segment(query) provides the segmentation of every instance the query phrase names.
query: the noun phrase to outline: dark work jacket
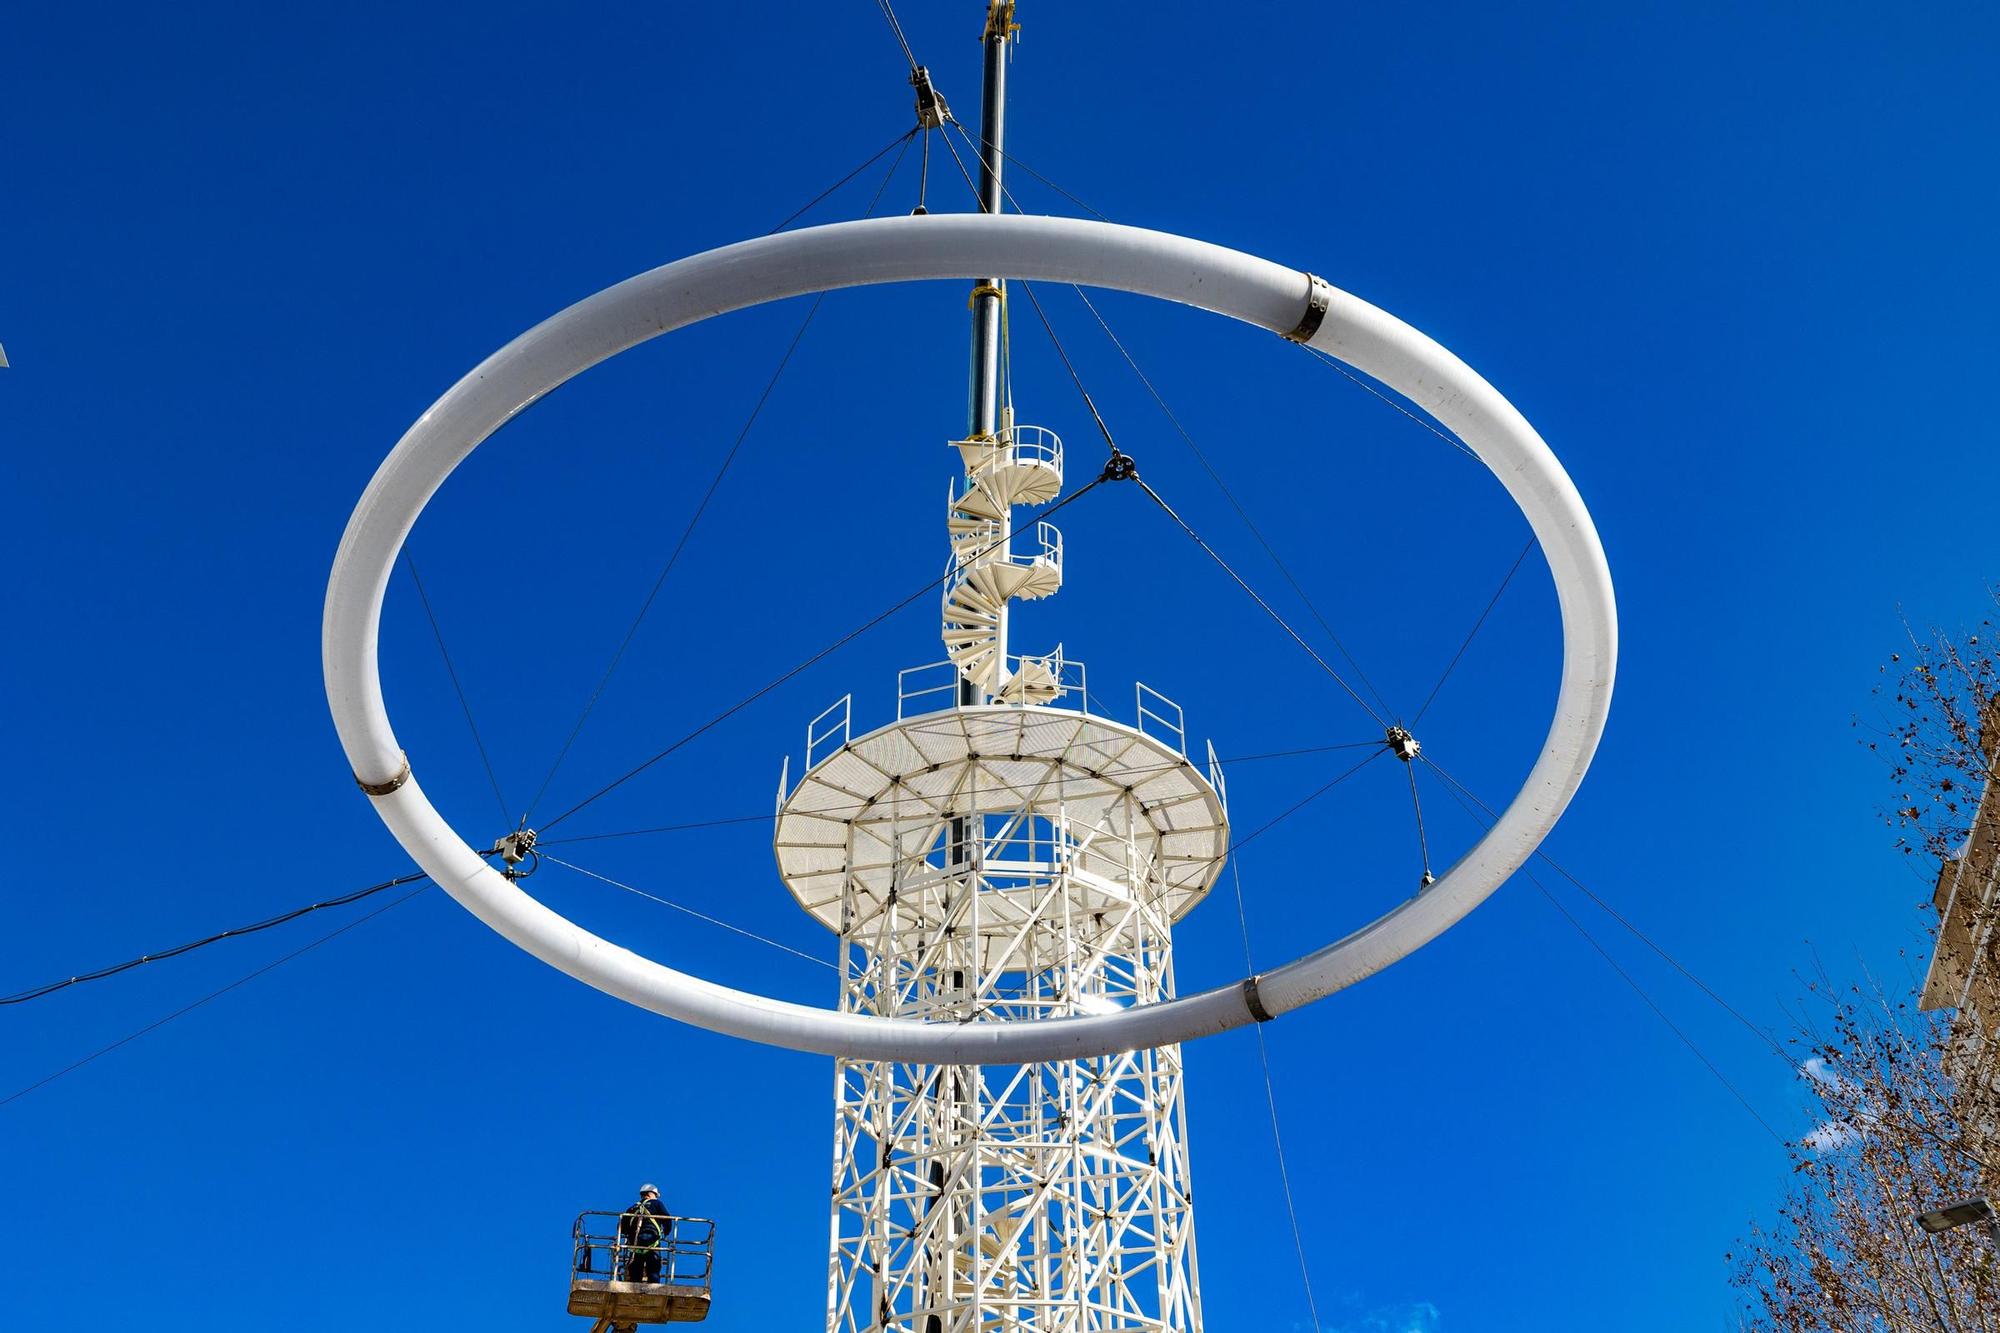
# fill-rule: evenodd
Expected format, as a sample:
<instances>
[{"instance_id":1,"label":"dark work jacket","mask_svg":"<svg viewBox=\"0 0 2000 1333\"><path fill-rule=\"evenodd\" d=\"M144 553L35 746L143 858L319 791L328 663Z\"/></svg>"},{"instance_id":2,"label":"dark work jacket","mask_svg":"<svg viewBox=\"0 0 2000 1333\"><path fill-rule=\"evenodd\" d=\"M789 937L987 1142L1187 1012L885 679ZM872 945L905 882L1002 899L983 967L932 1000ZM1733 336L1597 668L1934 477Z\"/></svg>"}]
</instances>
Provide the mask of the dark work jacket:
<instances>
[{"instance_id":1,"label":"dark work jacket","mask_svg":"<svg viewBox=\"0 0 2000 1333\"><path fill-rule=\"evenodd\" d=\"M652 1247L661 1244L669 1234L672 1216L658 1199L641 1200L623 1213L619 1223L619 1239L627 1244L638 1247Z\"/></svg>"}]
</instances>

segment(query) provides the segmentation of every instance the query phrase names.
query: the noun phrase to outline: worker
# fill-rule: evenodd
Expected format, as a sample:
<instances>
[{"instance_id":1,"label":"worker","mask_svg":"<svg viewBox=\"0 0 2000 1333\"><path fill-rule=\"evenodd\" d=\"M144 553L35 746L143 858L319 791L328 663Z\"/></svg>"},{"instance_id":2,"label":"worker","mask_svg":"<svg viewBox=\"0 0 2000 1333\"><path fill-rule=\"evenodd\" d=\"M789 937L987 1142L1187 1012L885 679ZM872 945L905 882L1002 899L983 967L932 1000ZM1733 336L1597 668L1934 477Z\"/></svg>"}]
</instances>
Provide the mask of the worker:
<instances>
[{"instance_id":1,"label":"worker","mask_svg":"<svg viewBox=\"0 0 2000 1333\"><path fill-rule=\"evenodd\" d=\"M671 1236L672 1216L660 1201L659 1190L654 1184L642 1184L639 1201L621 1215L618 1230L620 1244L630 1253L625 1265L625 1279L629 1281L659 1283L662 1279L662 1254Z\"/></svg>"}]
</instances>

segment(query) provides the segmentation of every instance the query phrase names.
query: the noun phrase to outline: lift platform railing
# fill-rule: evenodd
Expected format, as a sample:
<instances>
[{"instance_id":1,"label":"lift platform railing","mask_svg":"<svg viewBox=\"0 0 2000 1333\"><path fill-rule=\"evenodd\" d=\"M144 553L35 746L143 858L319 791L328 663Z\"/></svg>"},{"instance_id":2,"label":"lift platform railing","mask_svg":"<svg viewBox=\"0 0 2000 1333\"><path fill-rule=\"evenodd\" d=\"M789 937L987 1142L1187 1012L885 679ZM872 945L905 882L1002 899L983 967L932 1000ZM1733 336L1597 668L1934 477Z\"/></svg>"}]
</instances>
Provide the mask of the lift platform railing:
<instances>
[{"instance_id":1,"label":"lift platform railing","mask_svg":"<svg viewBox=\"0 0 2000 1333\"><path fill-rule=\"evenodd\" d=\"M623 1212L587 1211L578 1216L573 1227L571 1283L581 1279L628 1281L640 1248L620 1236L619 1225ZM667 1237L656 1248L659 1255L659 1284L708 1290L711 1282L714 1230L713 1219L674 1216L667 1227Z\"/></svg>"}]
</instances>

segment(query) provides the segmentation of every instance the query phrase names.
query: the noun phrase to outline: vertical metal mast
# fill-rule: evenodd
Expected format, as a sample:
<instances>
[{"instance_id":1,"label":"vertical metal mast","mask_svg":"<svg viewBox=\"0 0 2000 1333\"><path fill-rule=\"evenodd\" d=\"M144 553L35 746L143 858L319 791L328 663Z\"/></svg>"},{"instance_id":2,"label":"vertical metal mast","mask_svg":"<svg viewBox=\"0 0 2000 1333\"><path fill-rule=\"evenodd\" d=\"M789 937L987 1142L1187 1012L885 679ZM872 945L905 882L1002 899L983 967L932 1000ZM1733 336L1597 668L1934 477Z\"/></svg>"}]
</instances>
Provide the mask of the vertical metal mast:
<instances>
[{"instance_id":1,"label":"vertical metal mast","mask_svg":"<svg viewBox=\"0 0 2000 1333\"><path fill-rule=\"evenodd\" d=\"M1007 65L1014 30L1015 0L991 0L983 39L984 57L979 150L979 195L982 212L1001 213L1004 200L1002 177ZM977 439L994 437L1004 424L1001 419L1002 280L987 277L976 284L971 295L972 333L969 396L969 437ZM1007 620L1005 608L1001 608L997 647L1001 677L1005 677L1008 646ZM960 703L986 703L977 687L967 680L960 686ZM1011 522L1003 514L1003 536L1011 539Z\"/></svg>"},{"instance_id":2,"label":"vertical metal mast","mask_svg":"<svg viewBox=\"0 0 2000 1333\"><path fill-rule=\"evenodd\" d=\"M992 276L973 285L967 436L952 442L963 466L945 506L950 558L941 591L940 632L947 660L898 674L896 722L855 737L851 694L808 724L804 777L780 798L773 844L781 873L803 908L840 937L841 1012L937 1023L1005 1023L1106 1012L1174 998L1173 926L1212 887L1227 850L1227 813L1218 775L1189 761L1179 706L1139 684L1130 725L1106 717L1085 688L1085 666L1062 653L1008 654L1008 605L1053 596L1063 585L1062 534L1048 521L1013 522L1014 508L1050 504L1063 492L1063 445L1052 429L1015 422L1008 381L1006 285ZM843 1058L837 1065L826 1333L1201 1333L1202 1319L1178 1046L1016 1066L947 1066ZM988 0L978 176L981 209L1001 212L1006 72L1015 30L1013 0ZM919 118L926 131L944 127L940 104L919 69Z\"/></svg>"}]
</instances>

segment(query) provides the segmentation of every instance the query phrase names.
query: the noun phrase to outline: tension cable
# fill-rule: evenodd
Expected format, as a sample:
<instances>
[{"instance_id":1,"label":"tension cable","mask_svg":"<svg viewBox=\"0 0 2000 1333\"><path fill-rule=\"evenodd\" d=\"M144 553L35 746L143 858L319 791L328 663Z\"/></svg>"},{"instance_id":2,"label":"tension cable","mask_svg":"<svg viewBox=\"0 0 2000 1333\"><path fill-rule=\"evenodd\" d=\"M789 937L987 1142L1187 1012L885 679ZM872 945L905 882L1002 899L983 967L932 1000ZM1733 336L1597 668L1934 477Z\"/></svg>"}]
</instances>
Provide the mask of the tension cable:
<instances>
[{"instance_id":1,"label":"tension cable","mask_svg":"<svg viewBox=\"0 0 2000 1333\"><path fill-rule=\"evenodd\" d=\"M515 829L528 832L530 820L598 702L681 555L789 365L828 293L817 294L714 476L619 645ZM897 173L914 132L910 130L818 198L824 198L900 143L903 151L898 152L862 216L871 217ZM812 206L811 202L773 229L774 233Z\"/></svg>"},{"instance_id":2,"label":"tension cable","mask_svg":"<svg viewBox=\"0 0 2000 1333\"><path fill-rule=\"evenodd\" d=\"M915 591L854 628L693 729L665 748L541 826L543 833L556 826L757 701L854 640L935 590L937 585L936 579L928 579ZM1101 482L1094 480L1052 504L1044 513L1045 519L1098 487ZM1004 537L975 552L968 562L999 548L1008 539Z\"/></svg>"},{"instance_id":3,"label":"tension cable","mask_svg":"<svg viewBox=\"0 0 2000 1333\"><path fill-rule=\"evenodd\" d=\"M1262 610L1346 693L1387 732L1390 726L1369 702L1364 698L1245 580L1145 481L1135 478L1139 486L1181 530L1203 550L1245 593Z\"/></svg>"}]
</instances>

